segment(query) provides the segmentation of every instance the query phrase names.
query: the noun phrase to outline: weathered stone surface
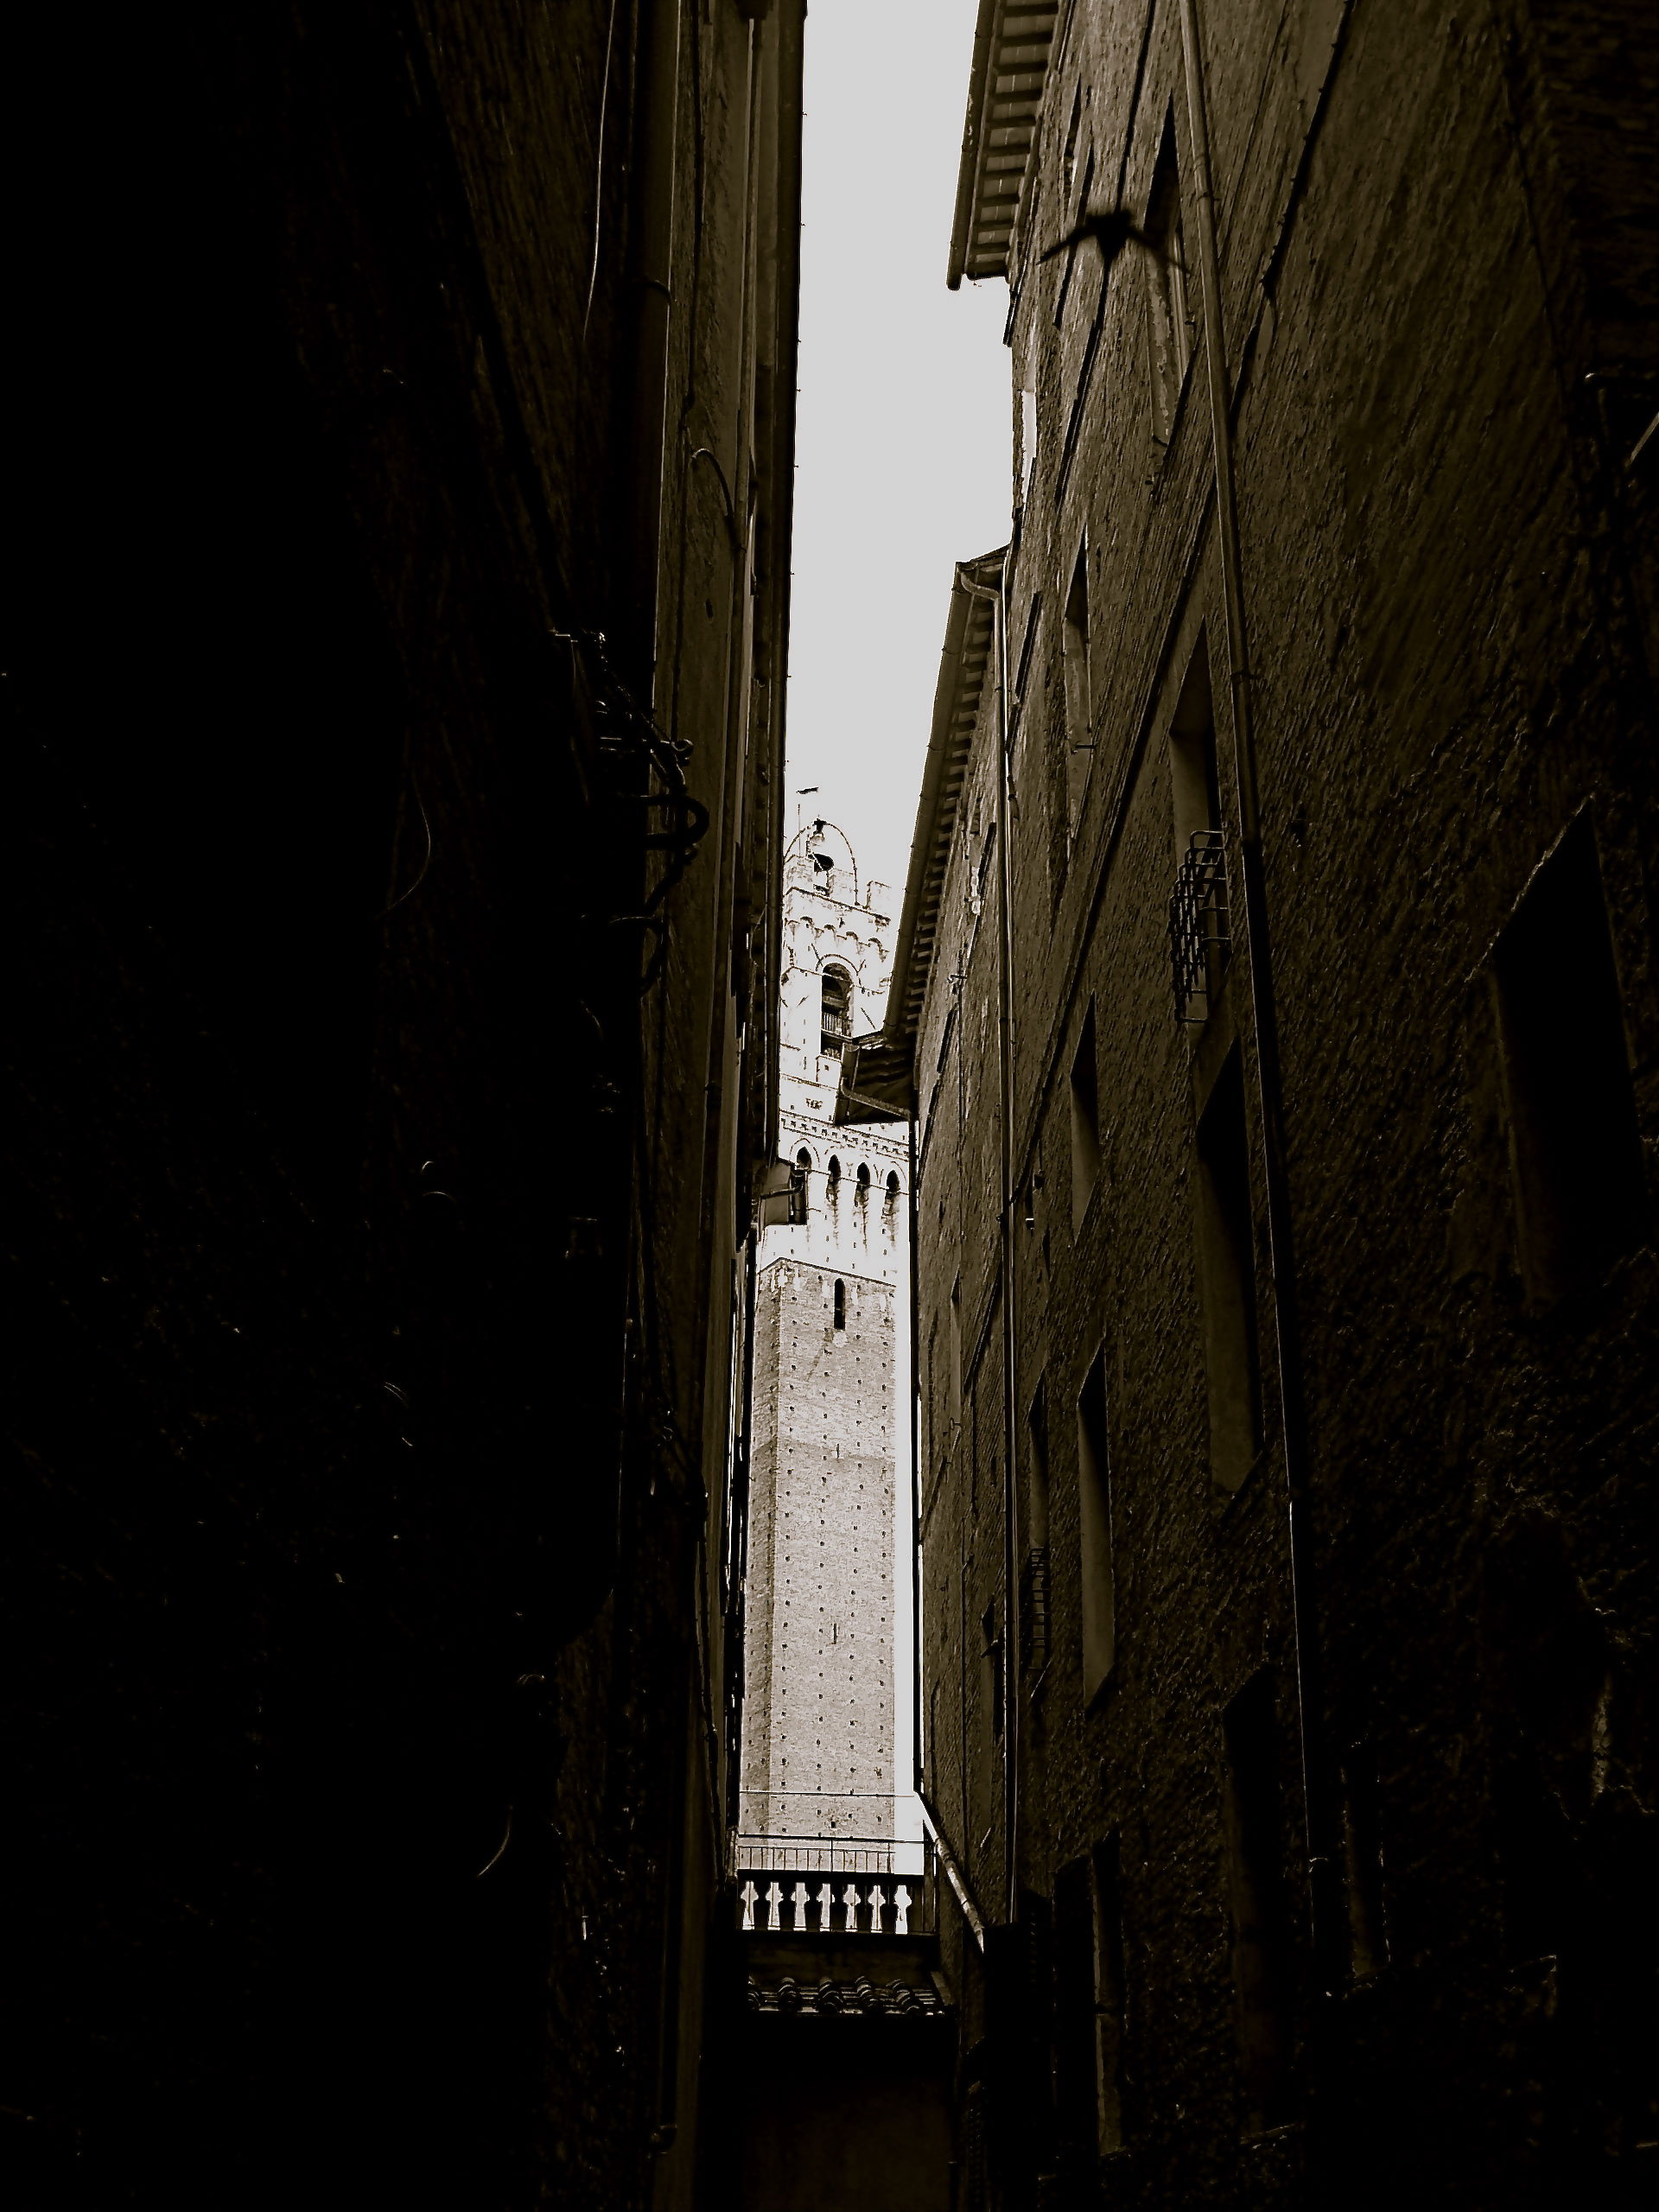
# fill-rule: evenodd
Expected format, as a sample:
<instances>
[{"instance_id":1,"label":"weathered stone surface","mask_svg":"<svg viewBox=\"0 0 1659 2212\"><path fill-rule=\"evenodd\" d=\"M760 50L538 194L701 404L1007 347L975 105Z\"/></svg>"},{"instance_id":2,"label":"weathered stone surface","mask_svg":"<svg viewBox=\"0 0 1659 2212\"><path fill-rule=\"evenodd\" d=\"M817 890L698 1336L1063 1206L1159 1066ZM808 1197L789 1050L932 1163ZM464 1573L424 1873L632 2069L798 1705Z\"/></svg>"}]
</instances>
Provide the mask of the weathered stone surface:
<instances>
[{"instance_id":1,"label":"weathered stone surface","mask_svg":"<svg viewBox=\"0 0 1659 2212\"><path fill-rule=\"evenodd\" d=\"M1008 562L1014 1058L1012 1281L1001 1262L996 904L981 899L1001 739L994 668L979 702L917 1046L924 1577L928 1789L988 1922L1015 1921L1019 1972L946 1933L965 2006L960 2140L986 2159L983 2202L1128 2202L1492 2205L1637 2202L1656 2127L1643 1988L1653 1970L1653 1185L1659 1005L1653 994L1651 456L1632 466L1656 325L1654 26L1639 7L1200 6L1249 664L1229 629L1217 524L1191 123L1177 7L1077 8L1049 75L1013 259L1014 394L1033 393L1037 446ZM1540 864L1581 817L1593 835L1647 1179L1617 1257L1543 1297L1528 1272L1494 949ZM1217 1482L1206 1376L1204 1122L1237 1053L1261 1444L1243 1481ZM1198 652L1209 653L1234 951L1204 1021L1177 1020L1166 926L1185 804L1176 786ZM1037 257L1090 200L1147 213L1162 149L1179 178L1190 353L1159 434L1150 255ZM1078 1404L1097 1357L1104 1373L1116 1663L1098 1698L1084 1700ZM1241 886L1237 692L1248 684L1259 766L1263 940L1279 1051L1264 1074ZM1093 1005L1099 1172L1074 1203L1073 1058ZM1087 581L1087 724L1066 687L1067 604L1081 551ZM1310 1788L1316 1849L1333 1859L1333 1955L1311 1948ZM1284 1205L1270 1242L1262 1082L1281 1121ZM1040 1514L1029 1416L1040 1387L1048 1473ZM1003 1375L1001 1300L1014 1299L1016 1375ZM1003 1396L1012 1388L1018 1458L1005 1467ZM1017 1830L1005 1825L1008 1746L1017 1762ZM1287 1464L1287 1402L1306 1440Z\"/></svg>"}]
</instances>

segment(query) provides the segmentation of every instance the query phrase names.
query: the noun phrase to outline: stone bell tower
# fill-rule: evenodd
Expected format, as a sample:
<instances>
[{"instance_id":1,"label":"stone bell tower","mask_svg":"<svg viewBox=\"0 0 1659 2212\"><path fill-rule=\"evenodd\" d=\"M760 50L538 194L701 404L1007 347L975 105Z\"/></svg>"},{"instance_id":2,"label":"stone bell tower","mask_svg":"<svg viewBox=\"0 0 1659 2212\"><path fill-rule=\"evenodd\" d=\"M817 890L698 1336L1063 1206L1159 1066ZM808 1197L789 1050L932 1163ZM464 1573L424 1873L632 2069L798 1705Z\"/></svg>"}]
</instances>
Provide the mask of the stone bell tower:
<instances>
[{"instance_id":1,"label":"stone bell tower","mask_svg":"<svg viewBox=\"0 0 1659 2212\"><path fill-rule=\"evenodd\" d=\"M900 1750L906 1716L899 1712L900 1615L897 1546L907 1535L900 1512L897 1382L908 1237L907 1150L900 1132L836 1127L833 1116L846 1039L879 1027L884 1012L895 930L888 886L861 883L852 849L835 825L819 820L797 835L785 861L779 1160L797 1167L805 1217L762 1231L757 1271L739 1863L772 1866L891 1872Z\"/></svg>"}]
</instances>

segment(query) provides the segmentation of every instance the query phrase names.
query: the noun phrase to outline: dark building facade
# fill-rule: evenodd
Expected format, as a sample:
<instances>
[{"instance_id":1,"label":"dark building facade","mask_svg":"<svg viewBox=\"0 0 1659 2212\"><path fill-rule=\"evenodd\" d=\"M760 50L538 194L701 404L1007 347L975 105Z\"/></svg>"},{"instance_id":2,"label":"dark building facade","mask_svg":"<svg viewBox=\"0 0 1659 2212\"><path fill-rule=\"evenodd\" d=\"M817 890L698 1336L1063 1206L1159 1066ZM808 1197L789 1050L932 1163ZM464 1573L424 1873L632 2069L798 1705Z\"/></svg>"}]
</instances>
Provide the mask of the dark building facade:
<instances>
[{"instance_id":1,"label":"dark building facade","mask_svg":"<svg viewBox=\"0 0 1659 2212\"><path fill-rule=\"evenodd\" d=\"M10 36L16 347L10 429L13 971L6 1716L10 1895L3 2126L13 2203L689 2205L698 2188L703 1995L713 1929L731 1948L726 1713L736 1696L746 1269L756 1179L771 1150L793 407L801 16L793 3L256 5L48 22Z\"/></svg>"},{"instance_id":2,"label":"dark building facade","mask_svg":"<svg viewBox=\"0 0 1659 2212\"><path fill-rule=\"evenodd\" d=\"M982 7L950 276L1007 276L1017 442L1012 543L957 571L886 1027L849 1053L842 1117L880 1097L914 1116L923 1779L953 1888L942 1900L942 1965L963 2005L955 2116L961 2205L1633 2206L1653 2188L1655 1175L1659 1066L1652 910L1658 52L1651 10L1618 3L1459 9L1154 0L1028 9Z\"/></svg>"}]
</instances>

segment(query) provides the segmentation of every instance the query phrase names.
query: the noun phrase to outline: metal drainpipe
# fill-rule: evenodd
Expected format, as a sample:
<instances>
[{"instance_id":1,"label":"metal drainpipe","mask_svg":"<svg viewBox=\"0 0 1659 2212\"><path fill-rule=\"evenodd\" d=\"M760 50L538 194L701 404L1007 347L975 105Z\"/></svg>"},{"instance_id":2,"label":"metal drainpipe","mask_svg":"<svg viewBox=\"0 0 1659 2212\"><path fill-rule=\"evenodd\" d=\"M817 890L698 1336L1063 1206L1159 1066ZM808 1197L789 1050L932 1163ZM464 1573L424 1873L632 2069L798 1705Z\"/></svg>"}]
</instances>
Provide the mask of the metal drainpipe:
<instances>
[{"instance_id":1,"label":"metal drainpipe","mask_svg":"<svg viewBox=\"0 0 1659 2212\"><path fill-rule=\"evenodd\" d=\"M1005 1829L1004 1917L1011 1924L1018 1917L1018 1699L1015 1685L1019 1640L1017 1568L1015 1453L1016 1436L1015 1313L1014 1215L1013 1046L1011 872L1008 838L1008 703L1006 602L1008 555L1004 550L996 588L982 586L957 569L958 582L969 594L991 601L997 661L998 734L995 825L999 855L998 991L1001 1191L999 1217L1004 1369L1004 1592L1001 1671Z\"/></svg>"},{"instance_id":2,"label":"metal drainpipe","mask_svg":"<svg viewBox=\"0 0 1659 2212\"><path fill-rule=\"evenodd\" d=\"M1179 0L1197 226L1234 742L1235 786L1240 827L1239 854L1255 1036L1258 1112L1263 1134L1265 1194L1280 1400L1283 1426L1290 1586L1295 1653L1298 1726L1314 1962L1325 1991L1336 1986L1342 1916L1332 1800L1323 1750L1324 1690L1314 1596L1314 1567L1305 1509L1308 1496L1308 1449L1282 1110L1282 1084L1263 874L1257 777L1219 270L1197 0Z\"/></svg>"},{"instance_id":3,"label":"metal drainpipe","mask_svg":"<svg viewBox=\"0 0 1659 2212\"><path fill-rule=\"evenodd\" d=\"M648 0L643 13L642 79L635 130L635 153L641 168L630 268L634 315L634 388L630 443L634 473L628 614L622 621L637 696L655 712L662 524L664 486L673 241L675 230L681 15L680 0Z\"/></svg>"},{"instance_id":4,"label":"metal drainpipe","mask_svg":"<svg viewBox=\"0 0 1659 2212\"><path fill-rule=\"evenodd\" d=\"M918 1207L917 1186L918 1096L914 1074L913 1051L908 1128L908 1179L907 1209L909 1243L907 1271L909 1296L908 1330L910 1359L910 1460L912 1510L911 1559L912 1604L912 1753L913 1788L919 1800L925 1796L922 1678L921 1475L919 1446L920 1398L918 1231Z\"/></svg>"}]
</instances>

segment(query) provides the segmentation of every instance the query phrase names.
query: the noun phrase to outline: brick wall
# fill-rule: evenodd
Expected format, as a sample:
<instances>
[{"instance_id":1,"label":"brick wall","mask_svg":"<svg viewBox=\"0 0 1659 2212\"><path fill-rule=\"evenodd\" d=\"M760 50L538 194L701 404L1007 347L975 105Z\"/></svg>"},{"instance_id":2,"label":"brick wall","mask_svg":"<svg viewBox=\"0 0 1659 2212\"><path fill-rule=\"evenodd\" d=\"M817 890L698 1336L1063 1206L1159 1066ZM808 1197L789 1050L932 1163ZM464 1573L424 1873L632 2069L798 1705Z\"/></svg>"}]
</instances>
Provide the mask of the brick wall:
<instances>
[{"instance_id":1,"label":"brick wall","mask_svg":"<svg viewBox=\"0 0 1659 2212\"><path fill-rule=\"evenodd\" d=\"M985 2075L1001 2187L1043 2173L1058 2202L1233 2203L1635 2202L1652 2135L1653 2070L1636 1991L1650 1967L1654 1749L1638 1682L1656 1618L1645 1497L1655 1356L1652 1224L1572 1294L1536 1301L1524 1283L1491 956L1535 870L1575 821L1593 830L1653 1202L1652 686L1630 588L1649 556L1629 526L1643 492L1586 413L1583 380L1604 341L1582 257L1596 207L1541 159L1560 41L1539 60L1526 11L1202 6L1249 665L1230 661L1201 328L1167 417L1155 412L1147 257L1036 258L1071 220L1061 157L1073 111L1097 202L1146 211L1166 130L1182 179L1189 313L1198 315L1189 109L1176 10L1107 5L1075 9L1046 89L1012 274L1014 387L1037 394L1038 460L1009 559L1008 663L1027 667L1013 724L1016 1234L1011 1281L999 1260L995 937L974 903L1001 733L988 683L957 813L915 1065L932 1113L918 1185L925 1708L930 1790L988 1920L1014 1920L1033 1969L998 2012L996 1961L958 1932L967 2043L1026 2055ZM1235 955L1204 1020L1177 1020L1165 925L1178 855L1173 735L1200 650L1211 661L1222 828L1233 859ZM1260 1405L1256 1445L1225 1480L1212 1433L1203 1129L1236 1079ZM1276 1007L1277 1066L1265 1074L1240 913L1234 678L1249 683L1260 771L1264 938ZM1637 23L1598 10L1594 102L1563 118L1566 138L1652 139ZM1099 1173L1074 1191L1071 1068L1094 1007ZM1069 717L1060 616L1082 549L1090 600L1087 727ZM1103 1378L1105 1565L1091 1551L1078 1411L1093 1376ZM1338 1874L1334 1955L1315 1955L1306 1782ZM1095 1573L1114 1601L1116 1662L1086 1695L1083 1582ZM1016 1656L1017 1832L1005 1830L996 1640ZM1017 1465L1004 1489L1000 1300L1015 1300ZM1285 1205L1270 1241L1264 1078L1282 1116ZM1047 1642L1019 1634L1038 1549L1046 1549ZM1046 1547L1027 1414L1040 1385L1047 1419ZM1605 238L1652 220L1654 163Z\"/></svg>"},{"instance_id":2,"label":"brick wall","mask_svg":"<svg viewBox=\"0 0 1659 2212\"><path fill-rule=\"evenodd\" d=\"M893 1427L894 1290L890 1284L781 1259L760 1274L757 1289L752 1505L749 1557L742 1827L747 1832L890 1835L894 1758L893 1541L896 1500ZM845 1326L834 1326L836 1285L843 1290Z\"/></svg>"}]
</instances>

